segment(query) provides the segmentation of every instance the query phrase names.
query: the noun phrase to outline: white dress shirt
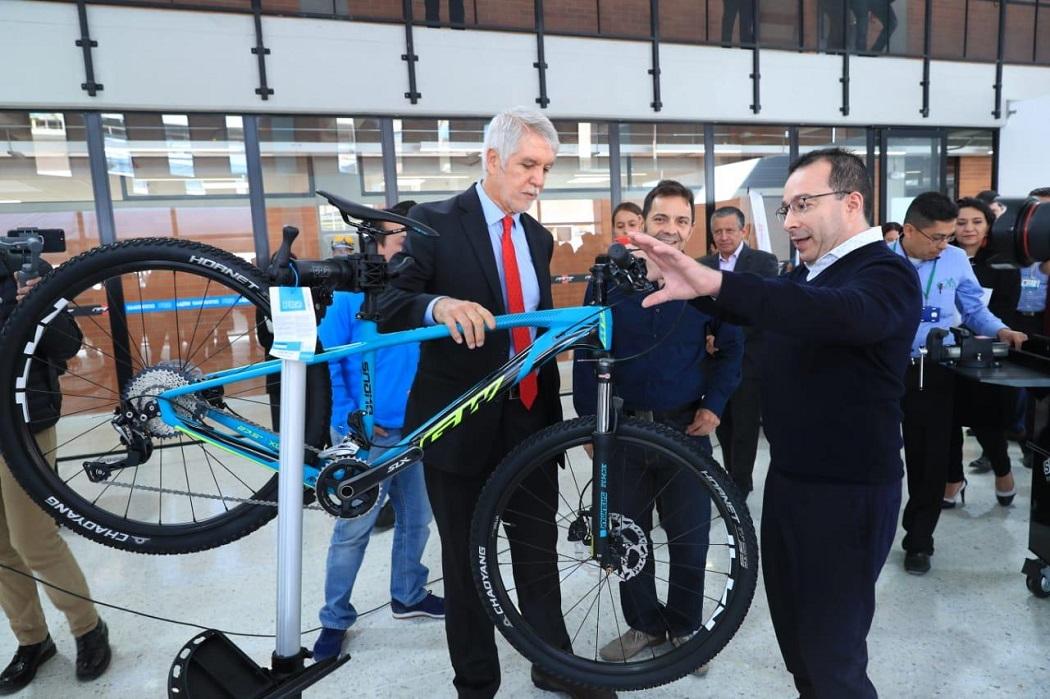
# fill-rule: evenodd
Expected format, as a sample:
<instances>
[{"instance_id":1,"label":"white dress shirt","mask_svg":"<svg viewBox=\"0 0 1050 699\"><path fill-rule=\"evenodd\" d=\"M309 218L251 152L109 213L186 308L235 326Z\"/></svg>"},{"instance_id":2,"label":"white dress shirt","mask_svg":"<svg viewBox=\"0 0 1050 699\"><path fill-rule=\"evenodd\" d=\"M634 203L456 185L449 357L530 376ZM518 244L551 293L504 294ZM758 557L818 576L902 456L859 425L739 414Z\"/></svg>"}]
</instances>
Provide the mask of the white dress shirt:
<instances>
[{"instance_id":1,"label":"white dress shirt","mask_svg":"<svg viewBox=\"0 0 1050 699\"><path fill-rule=\"evenodd\" d=\"M813 263L805 263L808 270L807 281L811 281L835 262L851 252L864 246L879 241L883 241L881 227L875 226L855 235L826 253Z\"/></svg>"},{"instance_id":2,"label":"white dress shirt","mask_svg":"<svg viewBox=\"0 0 1050 699\"><path fill-rule=\"evenodd\" d=\"M744 246L743 239L734 251L727 259L722 257L721 253L718 254L719 268L722 271L735 271L735 267L740 254Z\"/></svg>"}]
</instances>

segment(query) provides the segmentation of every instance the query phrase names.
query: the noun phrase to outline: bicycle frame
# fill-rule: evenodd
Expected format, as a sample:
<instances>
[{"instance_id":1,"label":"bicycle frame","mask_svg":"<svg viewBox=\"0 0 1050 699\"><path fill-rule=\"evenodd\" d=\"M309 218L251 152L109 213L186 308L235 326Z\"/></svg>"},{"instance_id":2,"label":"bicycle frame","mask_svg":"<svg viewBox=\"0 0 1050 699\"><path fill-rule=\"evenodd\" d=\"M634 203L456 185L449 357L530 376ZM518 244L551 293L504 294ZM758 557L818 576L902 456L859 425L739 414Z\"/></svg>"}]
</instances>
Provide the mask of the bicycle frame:
<instances>
[{"instance_id":1,"label":"bicycle frame","mask_svg":"<svg viewBox=\"0 0 1050 699\"><path fill-rule=\"evenodd\" d=\"M385 451L381 463L371 463L365 450L355 455L373 467L353 480L355 490L366 490L418 460L423 448L459 425L465 417L508 391L532 371L580 342L595 330L604 349L610 350L612 341L612 318L610 308L602 306L581 306L496 317L496 330L524 327L545 328L549 331L538 335L534 343L466 391L448 406L404 438L400 444ZM176 413L174 401L177 397L281 372L280 359L216 372L194 383L165 391L157 396L162 418L168 425L185 434L276 471L278 467L279 435L219 409L210 409L206 416L230 432L219 431L195 419L189 423ZM361 389L366 434L371 437L373 426L372 386L376 351L389 347L446 338L450 331L442 325L391 333L379 333L374 321L361 321L360 340L315 354L306 364L311 365L358 355L362 356ZM304 485L313 488L322 467L306 463L304 467Z\"/></svg>"}]
</instances>

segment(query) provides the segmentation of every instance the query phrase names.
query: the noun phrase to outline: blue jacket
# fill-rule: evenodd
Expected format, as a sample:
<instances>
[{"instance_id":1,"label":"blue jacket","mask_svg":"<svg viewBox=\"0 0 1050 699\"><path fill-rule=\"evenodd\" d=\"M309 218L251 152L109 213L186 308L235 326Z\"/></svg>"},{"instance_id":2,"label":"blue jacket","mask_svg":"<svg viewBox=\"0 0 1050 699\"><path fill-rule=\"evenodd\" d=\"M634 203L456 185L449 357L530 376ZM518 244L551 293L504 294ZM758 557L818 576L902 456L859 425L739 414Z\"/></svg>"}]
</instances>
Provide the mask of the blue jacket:
<instances>
[{"instance_id":1,"label":"blue jacket","mask_svg":"<svg viewBox=\"0 0 1050 699\"><path fill-rule=\"evenodd\" d=\"M404 424L405 408L419 359L419 342L387 348L377 352L373 378L375 386L374 407L375 424L385 428L402 428ZM348 414L360 408L361 375L360 364L363 355L352 355L341 360L329 362L332 384L332 428L346 435ZM356 317L365 297L362 293L336 292L333 301L318 329L318 334L323 346L329 348L354 342L361 323Z\"/></svg>"},{"instance_id":2,"label":"blue jacket","mask_svg":"<svg viewBox=\"0 0 1050 699\"><path fill-rule=\"evenodd\" d=\"M614 369L615 394L624 400L624 408L630 410L667 411L693 403L710 410L720 418L726 404L740 381L744 345L742 332L739 327L717 320L682 301L666 303L652 308L641 308L642 295L613 290L609 298L613 319L613 356L617 358L638 357L617 363ZM578 349L575 354L573 381L574 406L579 415L594 414L596 401L596 382L593 362L587 361L592 353ZM706 353L706 334L715 333L718 352L712 357ZM584 303L591 302L592 288L588 286Z\"/></svg>"}]
</instances>

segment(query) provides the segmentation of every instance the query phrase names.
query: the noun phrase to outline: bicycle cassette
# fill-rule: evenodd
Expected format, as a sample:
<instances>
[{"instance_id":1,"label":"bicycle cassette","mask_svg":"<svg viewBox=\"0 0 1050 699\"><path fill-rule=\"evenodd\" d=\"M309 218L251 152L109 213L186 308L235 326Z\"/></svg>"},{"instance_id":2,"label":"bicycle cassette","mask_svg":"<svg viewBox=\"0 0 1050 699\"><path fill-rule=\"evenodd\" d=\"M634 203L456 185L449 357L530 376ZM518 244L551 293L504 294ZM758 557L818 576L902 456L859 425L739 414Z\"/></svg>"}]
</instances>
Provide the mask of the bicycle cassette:
<instances>
[{"instance_id":1,"label":"bicycle cassette","mask_svg":"<svg viewBox=\"0 0 1050 699\"><path fill-rule=\"evenodd\" d=\"M347 519L355 519L367 514L377 505L380 488L376 485L362 492L355 492L349 481L353 478L369 470L369 465L355 458L340 458L332 461L322 469L318 476L315 486L315 491L318 504L326 511L335 516Z\"/></svg>"}]
</instances>

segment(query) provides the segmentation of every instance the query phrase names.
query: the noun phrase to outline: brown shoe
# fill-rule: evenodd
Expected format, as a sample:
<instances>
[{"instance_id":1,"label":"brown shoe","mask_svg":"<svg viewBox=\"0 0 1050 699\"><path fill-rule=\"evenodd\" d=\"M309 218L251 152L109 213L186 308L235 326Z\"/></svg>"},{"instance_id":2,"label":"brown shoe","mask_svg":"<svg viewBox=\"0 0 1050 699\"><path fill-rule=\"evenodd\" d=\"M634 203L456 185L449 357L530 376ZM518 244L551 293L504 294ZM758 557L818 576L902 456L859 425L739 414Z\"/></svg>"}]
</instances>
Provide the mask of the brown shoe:
<instances>
[{"instance_id":1,"label":"brown shoe","mask_svg":"<svg viewBox=\"0 0 1050 699\"><path fill-rule=\"evenodd\" d=\"M630 628L623 635L607 644L600 649L599 654L602 659L611 662L625 662L647 648L658 646L664 643L665 639L663 635L651 635L642 631Z\"/></svg>"}]
</instances>

